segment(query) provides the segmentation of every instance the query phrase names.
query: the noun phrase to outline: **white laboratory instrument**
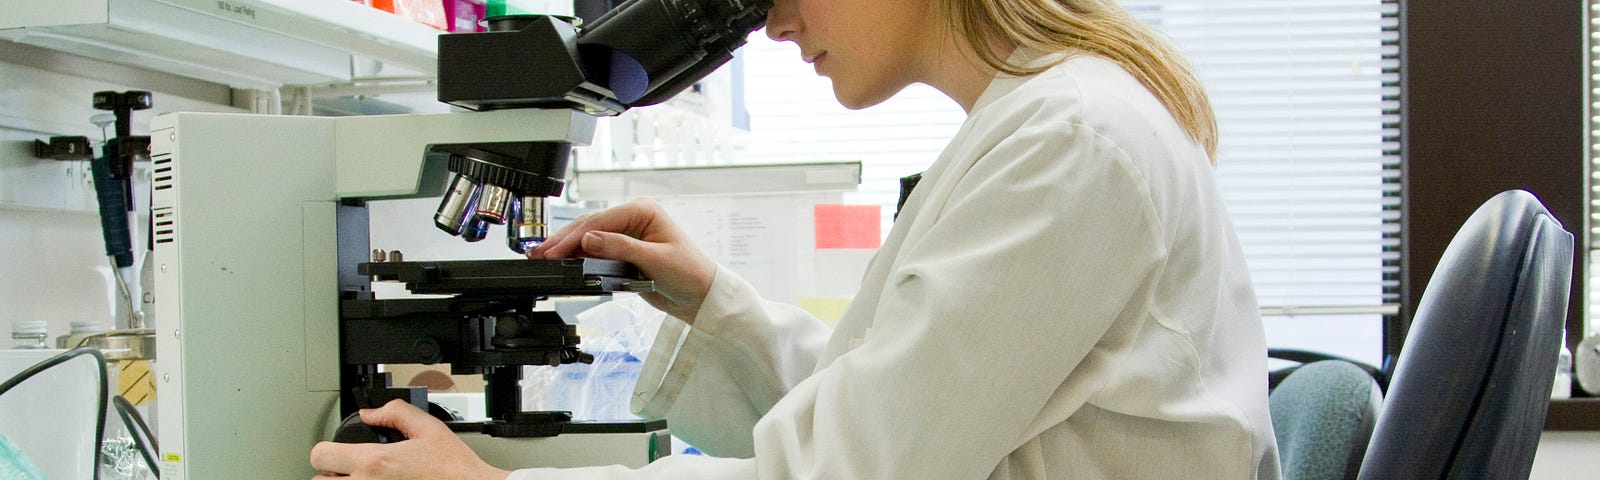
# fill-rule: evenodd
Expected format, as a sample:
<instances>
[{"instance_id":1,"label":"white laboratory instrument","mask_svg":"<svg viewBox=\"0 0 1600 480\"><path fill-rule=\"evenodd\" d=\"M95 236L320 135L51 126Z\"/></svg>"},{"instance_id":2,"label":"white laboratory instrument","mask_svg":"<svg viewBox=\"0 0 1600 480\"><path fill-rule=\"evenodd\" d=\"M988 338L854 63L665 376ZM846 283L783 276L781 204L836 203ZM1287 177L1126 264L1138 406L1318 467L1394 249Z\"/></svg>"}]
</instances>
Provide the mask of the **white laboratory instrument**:
<instances>
[{"instance_id":1,"label":"white laboratory instrument","mask_svg":"<svg viewBox=\"0 0 1600 480\"><path fill-rule=\"evenodd\" d=\"M341 354L341 343L358 344L360 331L341 332L341 302L395 307L359 297L371 280L356 268L369 255L364 200L434 194L418 185L443 186L444 167L422 155L429 145L475 142L527 141L584 144L592 134L595 118L569 110L509 110L501 112L332 118L190 113L164 114L153 121L155 281L157 341L157 434L163 478L309 478L308 451L338 419L331 412L348 412L362 405L340 405L340 395L359 382L360 359ZM607 437L604 448L594 448L600 438L584 439L580 451L601 454L593 461L640 465L665 452L666 433L657 424ZM527 449L494 463L504 468L585 462L579 455L539 455L540 443L562 443L562 436L515 440ZM451 352L450 340L441 335L438 361ZM430 363L422 356L411 362L384 360L389 363ZM484 445L481 454L499 451Z\"/></svg>"},{"instance_id":2,"label":"white laboratory instrument","mask_svg":"<svg viewBox=\"0 0 1600 480\"><path fill-rule=\"evenodd\" d=\"M522 412L517 384L524 365L554 365L588 360L571 325L532 304L551 295L591 295L652 288L628 264L595 260L522 260L378 261L370 255L366 201L396 198L442 197L432 220L442 230L470 242L484 239L492 225L505 225L507 247L521 253L544 238L544 198L561 194L570 147L591 142L597 116L665 101L729 60L748 34L764 22L771 0L634 0L581 28L566 19L546 16L493 17L486 33L440 35L437 82L440 101L479 112L334 118L192 113L165 114L152 120L154 309L157 343L157 423L162 479L309 478L308 452L332 425L340 425L334 440L369 441L388 434L351 423L353 411L400 399L426 408L425 388L392 386L381 364L448 363L455 374L484 374L487 422L447 421L488 462L502 468L612 464L639 466L669 451L664 421L582 423L552 412ZM375 299L370 289L372 280L402 281L412 293L446 295L439 298Z\"/></svg>"}]
</instances>

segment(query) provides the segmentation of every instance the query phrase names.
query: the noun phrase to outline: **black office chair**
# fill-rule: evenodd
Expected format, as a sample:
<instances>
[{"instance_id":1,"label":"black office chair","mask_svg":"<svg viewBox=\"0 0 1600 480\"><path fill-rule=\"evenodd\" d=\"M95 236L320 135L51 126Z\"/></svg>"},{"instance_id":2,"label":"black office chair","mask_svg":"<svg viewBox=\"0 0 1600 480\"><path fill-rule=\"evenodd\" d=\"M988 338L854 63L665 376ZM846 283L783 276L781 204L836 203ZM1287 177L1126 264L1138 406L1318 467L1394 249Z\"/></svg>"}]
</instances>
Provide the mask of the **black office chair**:
<instances>
[{"instance_id":1,"label":"black office chair","mask_svg":"<svg viewBox=\"0 0 1600 480\"><path fill-rule=\"evenodd\" d=\"M1530 192L1508 190L1480 206L1451 241L1424 292L1388 386L1386 398L1361 468L1359 479L1390 480L1527 478L1545 419L1566 313L1573 255L1573 238Z\"/></svg>"}]
</instances>

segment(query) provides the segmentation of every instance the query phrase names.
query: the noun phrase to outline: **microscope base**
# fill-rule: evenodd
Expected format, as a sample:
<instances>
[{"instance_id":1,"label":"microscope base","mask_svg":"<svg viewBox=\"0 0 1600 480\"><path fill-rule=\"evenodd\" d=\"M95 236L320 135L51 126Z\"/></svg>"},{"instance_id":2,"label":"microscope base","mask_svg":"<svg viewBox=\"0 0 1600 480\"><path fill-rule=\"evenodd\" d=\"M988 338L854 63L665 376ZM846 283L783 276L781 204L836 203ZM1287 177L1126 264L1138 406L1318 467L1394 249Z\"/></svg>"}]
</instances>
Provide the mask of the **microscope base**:
<instances>
[{"instance_id":1,"label":"microscope base","mask_svg":"<svg viewBox=\"0 0 1600 480\"><path fill-rule=\"evenodd\" d=\"M493 437L480 433L458 433L461 439L486 462L496 467L509 470L546 467L559 468L611 465L621 465L632 468L639 468L671 452L670 434L665 427L654 431L618 433L568 433L555 436L519 438Z\"/></svg>"}]
</instances>

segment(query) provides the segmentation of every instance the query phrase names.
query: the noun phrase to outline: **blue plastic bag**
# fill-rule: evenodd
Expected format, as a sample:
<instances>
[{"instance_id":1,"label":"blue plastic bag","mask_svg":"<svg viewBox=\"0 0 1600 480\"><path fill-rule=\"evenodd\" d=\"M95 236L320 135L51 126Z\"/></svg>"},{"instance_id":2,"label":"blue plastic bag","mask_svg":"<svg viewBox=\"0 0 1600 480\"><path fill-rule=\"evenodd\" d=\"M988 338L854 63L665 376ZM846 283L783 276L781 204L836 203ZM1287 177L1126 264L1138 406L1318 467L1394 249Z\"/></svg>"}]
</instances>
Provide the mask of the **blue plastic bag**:
<instances>
[{"instance_id":1,"label":"blue plastic bag","mask_svg":"<svg viewBox=\"0 0 1600 480\"><path fill-rule=\"evenodd\" d=\"M44 476L25 454L6 436L0 434L0 480L45 480Z\"/></svg>"},{"instance_id":2,"label":"blue plastic bag","mask_svg":"<svg viewBox=\"0 0 1600 480\"><path fill-rule=\"evenodd\" d=\"M578 314L577 319L583 340L579 348L595 356L595 363L563 365L555 369L545 400L546 409L572 411L574 420L634 420L639 418L631 413L629 405L643 360L647 356L665 314L635 295L618 295L611 301L602 303Z\"/></svg>"}]
</instances>

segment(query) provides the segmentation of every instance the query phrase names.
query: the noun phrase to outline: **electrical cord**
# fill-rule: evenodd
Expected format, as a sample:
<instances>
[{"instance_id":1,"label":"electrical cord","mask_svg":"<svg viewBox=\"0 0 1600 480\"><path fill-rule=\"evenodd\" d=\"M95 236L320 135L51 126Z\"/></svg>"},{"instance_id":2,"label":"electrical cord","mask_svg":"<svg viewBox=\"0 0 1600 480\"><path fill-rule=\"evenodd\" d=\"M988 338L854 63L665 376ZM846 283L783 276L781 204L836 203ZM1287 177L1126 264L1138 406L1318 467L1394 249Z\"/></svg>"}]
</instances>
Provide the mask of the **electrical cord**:
<instances>
[{"instance_id":1,"label":"electrical cord","mask_svg":"<svg viewBox=\"0 0 1600 480\"><path fill-rule=\"evenodd\" d=\"M92 356L96 362L99 387L96 418L93 464L94 479L99 480L98 460L104 435L108 393L109 389L105 358L98 349L89 347L80 347L53 356L23 370L0 384L0 397L23 382L44 371L79 356L86 355Z\"/></svg>"},{"instance_id":2,"label":"electrical cord","mask_svg":"<svg viewBox=\"0 0 1600 480\"><path fill-rule=\"evenodd\" d=\"M119 416L130 431L130 436L144 459L151 474L159 478L159 470L156 463L156 453L159 449L158 443L142 416L131 402L121 395L117 395L112 398L112 403Z\"/></svg>"}]
</instances>

